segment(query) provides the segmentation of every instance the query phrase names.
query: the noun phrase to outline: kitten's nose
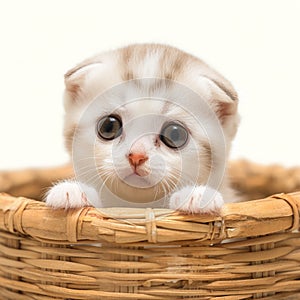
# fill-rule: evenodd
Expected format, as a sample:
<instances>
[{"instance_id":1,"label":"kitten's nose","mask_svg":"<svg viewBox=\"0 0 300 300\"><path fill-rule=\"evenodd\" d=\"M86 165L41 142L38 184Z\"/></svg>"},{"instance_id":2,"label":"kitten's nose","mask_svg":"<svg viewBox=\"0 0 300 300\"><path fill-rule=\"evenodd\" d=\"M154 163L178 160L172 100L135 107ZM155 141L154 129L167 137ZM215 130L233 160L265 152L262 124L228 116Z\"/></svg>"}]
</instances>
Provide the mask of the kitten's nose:
<instances>
[{"instance_id":1,"label":"kitten's nose","mask_svg":"<svg viewBox=\"0 0 300 300\"><path fill-rule=\"evenodd\" d=\"M128 156L129 162L131 166L136 167L141 165L148 160L148 156L144 153L134 153L130 152Z\"/></svg>"}]
</instances>

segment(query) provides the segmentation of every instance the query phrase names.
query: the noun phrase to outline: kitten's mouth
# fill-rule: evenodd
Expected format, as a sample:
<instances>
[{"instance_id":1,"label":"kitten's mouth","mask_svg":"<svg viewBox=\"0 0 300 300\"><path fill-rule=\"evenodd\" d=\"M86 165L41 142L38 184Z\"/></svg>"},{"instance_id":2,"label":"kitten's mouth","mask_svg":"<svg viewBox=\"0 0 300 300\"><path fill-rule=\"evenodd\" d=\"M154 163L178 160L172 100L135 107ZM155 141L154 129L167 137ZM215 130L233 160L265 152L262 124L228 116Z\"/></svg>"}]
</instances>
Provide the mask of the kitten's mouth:
<instances>
[{"instance_id":1,"label":"kitten's mouth","mask_svg":"<svg viewBox=\"0 0 300 300\"><path fill-rule=\"evenodd\" d=\"M135 172L131 174L122 179L123 182L130 186L137 188L149 188L153 186L153 183L152 185L147 177L147 175L143 176L139 174L136 172Z\"/></svg>"}]
</instances>

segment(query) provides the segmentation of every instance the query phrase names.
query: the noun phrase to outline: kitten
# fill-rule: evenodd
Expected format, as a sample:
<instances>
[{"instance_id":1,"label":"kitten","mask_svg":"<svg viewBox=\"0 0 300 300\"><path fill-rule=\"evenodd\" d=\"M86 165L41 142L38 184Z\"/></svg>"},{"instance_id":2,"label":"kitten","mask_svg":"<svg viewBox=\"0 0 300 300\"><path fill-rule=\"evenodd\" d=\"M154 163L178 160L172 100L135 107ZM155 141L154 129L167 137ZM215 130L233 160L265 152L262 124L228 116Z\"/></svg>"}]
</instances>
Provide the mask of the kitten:
<instances>
[{"instance_id":1,"label":"kitten","mask_svg":"<svg viewBox=\"0 0 300 300\"><path fill-rule=\"evenodd\" d=\"M47 205L56 208L71 208L92 205L96 207L128 206L137 207L167 207L189 213L211 213L219 210L223 204L234 200L234 194L229 187L226 166L231 143L237 130L239 117L237 111L238 100L237 95L231 84L223 77L198 58L170 46L155 44L138 44L97 55L84 61L65 74L65 120L64 131L66 146L72 158L77 181L63 181L52 187L45 198Z\"/></svg>"}]
</instances>

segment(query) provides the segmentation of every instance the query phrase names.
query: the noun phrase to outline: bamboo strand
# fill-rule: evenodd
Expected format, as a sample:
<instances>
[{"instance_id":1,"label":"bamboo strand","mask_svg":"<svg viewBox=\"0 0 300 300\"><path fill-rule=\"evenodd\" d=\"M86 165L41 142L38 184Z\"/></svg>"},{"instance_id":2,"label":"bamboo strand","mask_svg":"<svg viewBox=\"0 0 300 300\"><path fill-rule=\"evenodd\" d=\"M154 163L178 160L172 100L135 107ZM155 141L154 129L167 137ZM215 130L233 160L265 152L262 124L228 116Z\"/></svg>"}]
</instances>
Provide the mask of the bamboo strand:
<instances>
[{"instance_id":1,"label":"bamboo strand","mask_svg":"<svg viewBox=\"0 0 300 300\"><path fill-rule=\"evenodd\" d=\"M17 197L4 193L0 194L0 299L14 300L87 299L93 300L100 299L145 299L176 300L185 299L214 300L279 299L295 300L300 298L300 235L299 228L300 192L278 194L252 201L250 195L262 195L268 191L276 191L275 181L281 191L295 190L299 183L298 168L288 169L258 166L245 162L239 162L239 167L233 165L235 182L246 197L245 202L226 204L218 215L186 215L167 209L106 208L98 209L91 207L66 210L55 210L46 206L43 202L34 200L44 187L57 179L71 176L72 171L69 167L33 171L14 171L7 175L0 174L0 189L22 195ZM265 188L262 184L271 185ZM277 173L272 175L274 169Z\"/></svg>"},{"instance_id":2,"label":"bamboo strand","mask_svg":"<svg viewBox=\"0 0 300 300\"><path fill-rule=\"evenodd\" d=\"M26 234L40 240L56 242L74 242L82 240L101 241L120 243L148 242L149 235L145 208L144 217L136 223L127 215L129 222L118 221L115 216L119 216L120 208L99 209L93 208L86 208L67 210L62 209L56 210L46 207L44 203L24 198L17 198L4 194L0 194L0 229ZM223 208L220 216L216 216L211 222L205 223L200 215L187 216L176 213L170 214L170 210L166 210L165 214L160 214L165 210L159 209L152 209L156 224L155 239L158 243L164 243L188 240L209 240L213 238L219 239L248 237L268 234L293 229L295 222L299 225L299 213L294 211L289 202L285 201L286 195L282 194L248 202L226 204ZM288 195L299 209L300 206L300 192ZM135 210L131 208L134 218L138 215ZM169 216L172 220L174 225L170 226ZM185 227L185 217L189 223ZM213 222L219 226L209 226ZM143 209L138 209L140 216Z\"/></svg>"}]
</instances>

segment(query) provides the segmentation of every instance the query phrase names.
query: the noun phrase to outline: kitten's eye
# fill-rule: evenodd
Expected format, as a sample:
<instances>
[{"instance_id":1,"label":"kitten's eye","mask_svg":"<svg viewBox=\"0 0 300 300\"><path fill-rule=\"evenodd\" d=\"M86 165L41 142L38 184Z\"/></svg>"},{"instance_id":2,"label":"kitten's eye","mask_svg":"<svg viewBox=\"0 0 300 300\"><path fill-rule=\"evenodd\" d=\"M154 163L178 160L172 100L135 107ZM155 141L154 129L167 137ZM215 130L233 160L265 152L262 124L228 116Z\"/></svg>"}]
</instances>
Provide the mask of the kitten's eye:
<instances>
[{"instance_id":1,"label":"kitten's eye","mask_svg":"<svg viewBox=\"0 0 300 300\"><path fill-rule=\"evenodd\" d=\"M96 126L98 126L96 128L98 136L106 140L111 140L116 138L121 135L122 131L122 122L120 117L115 115L111 115L103 117L99 120Z\"/></svg>"},{"instance_id":2,"label":"kitten's eye","mask_svg":"<svg viewBox=\"0 0 300 300\"><path fill-rule=\"evenodd\" d=\"M175 148L175 149L183 147L186 143L188 139L188 133L186 129L180 124L175 122L167 122L163 127L160 134L160 138L163 143L167 146L171 148Z\"/></svg>"}]
</instances>

